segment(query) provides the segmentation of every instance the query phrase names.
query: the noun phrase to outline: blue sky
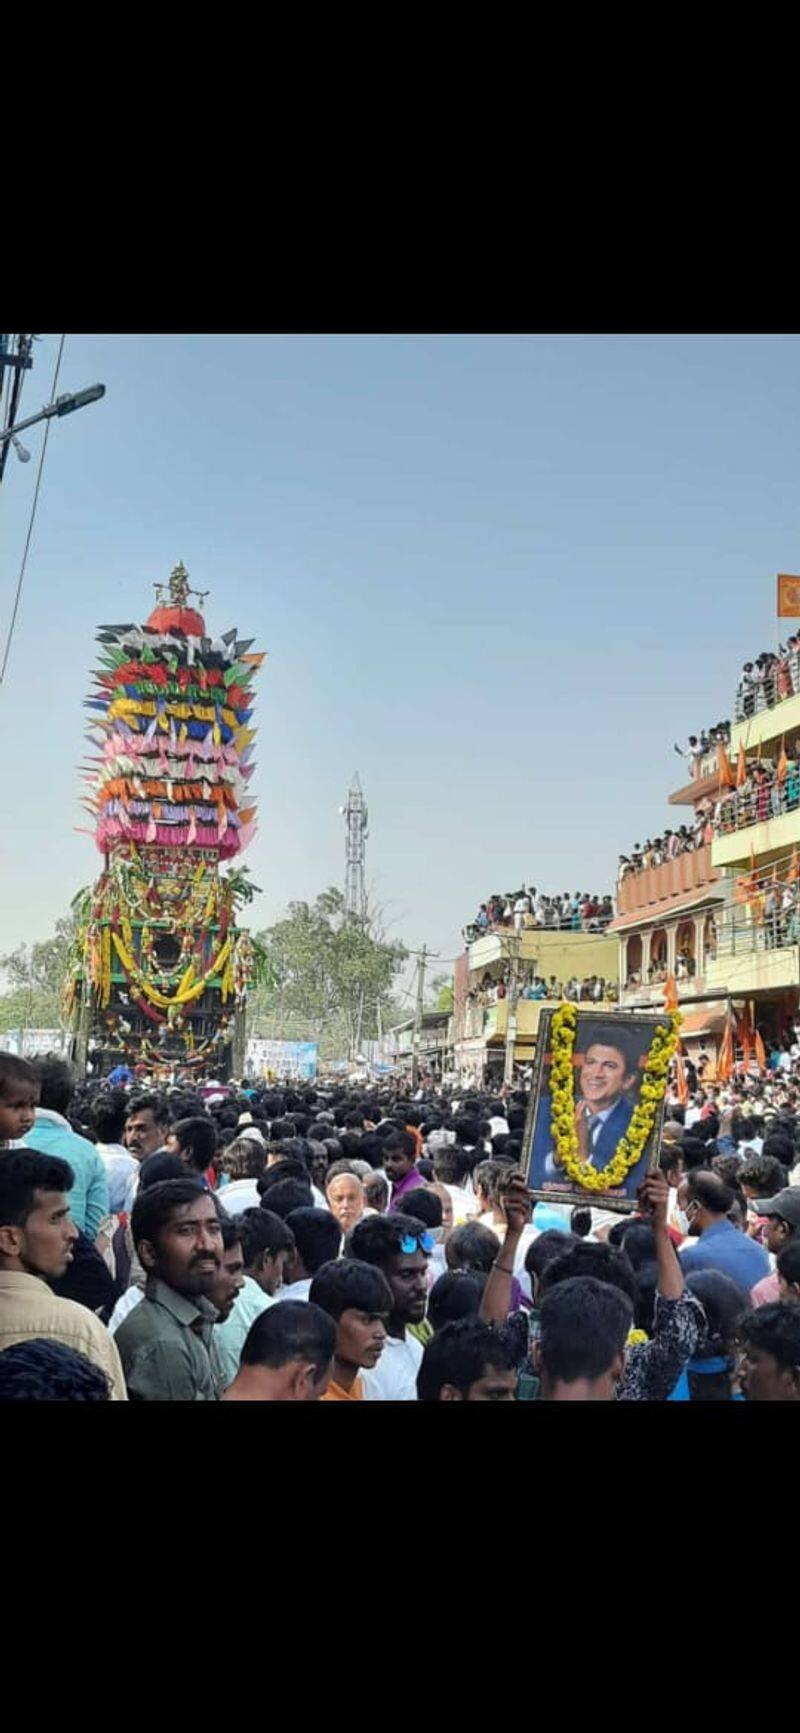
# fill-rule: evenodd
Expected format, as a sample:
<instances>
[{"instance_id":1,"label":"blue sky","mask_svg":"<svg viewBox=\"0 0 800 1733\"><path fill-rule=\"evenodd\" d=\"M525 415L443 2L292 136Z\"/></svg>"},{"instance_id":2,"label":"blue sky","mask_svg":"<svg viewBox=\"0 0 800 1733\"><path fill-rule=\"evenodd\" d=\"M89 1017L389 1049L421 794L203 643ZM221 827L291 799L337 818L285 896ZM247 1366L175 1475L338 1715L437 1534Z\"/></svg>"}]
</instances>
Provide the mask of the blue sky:
<instances>
[{"instance_id":1,"label":"blue sky","mask_svg":"<svg viewBox=\"0 0 800 1733\"><path fill-rule=\"evenodd\" d=\"M107 398L53 425L18 626L0 704L7 770L0 950L46 935L76 889L96 875L100 858L85 834L77 769L96 624L147 617L156 582L183 558L194 586L211 591L205 614L212 630L236 627L270 653L259 677L256 791L261 825L246 859L263 890L252 924L268 925L289 902L344 880L344 827L338 811L357 768L369 803L368 881L392 935L455 956L462 926L487 893L526 881L545 889L612 889L617 854L668 822L667 793L684 779L671 742L733 713L734 686L744 657L776 644L775 572L800 570L800 339L790 336L119 336L67 335L59 391L103 380ZM0 629L5 637L35 479L41 428L24 437L35 459L23 467L11 455L0 494ZM47 401L58 338L38 342L22 413Z\"/></svg>"}]
</instances>

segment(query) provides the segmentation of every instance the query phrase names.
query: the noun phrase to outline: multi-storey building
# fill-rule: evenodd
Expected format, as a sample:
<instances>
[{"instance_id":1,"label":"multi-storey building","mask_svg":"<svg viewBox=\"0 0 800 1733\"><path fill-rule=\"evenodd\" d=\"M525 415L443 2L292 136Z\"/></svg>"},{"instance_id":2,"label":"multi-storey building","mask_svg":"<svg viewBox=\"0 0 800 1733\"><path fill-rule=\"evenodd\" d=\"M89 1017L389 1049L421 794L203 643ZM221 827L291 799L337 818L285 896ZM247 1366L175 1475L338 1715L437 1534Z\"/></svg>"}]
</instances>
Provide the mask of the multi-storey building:
<instances>
[{"instance_id":1,"label":"multi-storey building","mask_svg":"<svg viewBox=\"0 0 800 1733\"><path fill-rule=\"evenodd\" d=\"M617 1009L618 949L616 938L607 932L564 931L535 927L518 934L503 928L488 931L472 941L455 965L453 1028L454 1067L465 1078L502 1082L509 1031L509 1017L514 1018L513 1064L527 1064L534 1056L536 1035L541 1011L563 996L572 981L582 985L593 978L604 986L601 997L582 1000L583 1008ZM532 999L524 996L534 978L547 983L548 998Z\"/></svg>"},{"instance_id":2,"label":"multi-storey building","mask_svg":"<svg viewBox=\"0 0 800 1733\"><path fill-rule=\"evenodd\" d=\"M711 860L715 872L720 874L725 901L717 921L717 948L708 970L708 987L719 987L749 1005L751 1020L766 1042L784 1033L796 1018L800 996L800 930L797 908L800 885L800 666L795 653L788 658L788 678L765 681L755 695L740 690L731 738L730 758L740 786L723 791L715 807Z\"/></svg>"},{"instance_id":3,"label":"multi-storey building","mask_svg":"<svg viewBox=\"0 0 800 1733\"><path fill-rule=\"evenodd\" d=\"M719 911L724 907L725 889L713 853L710 832L712 810L719 794L720 772L716 749L694 759L691 778L668 796L671 806L691 809L691 822L684 827L695 837L695 847L622 877L617 887L617 914L610 928L619 939L620 1004L623 1009L662 1004L668 975L675 975L679 998L697 999L719 984L709 977L717 954ZM726 1011L725 1000L704 999L702 1004L685 1009L682 1033L688 1055L705 1048L712 1056L723 1033Z\"/></svg>"}]
</instances>

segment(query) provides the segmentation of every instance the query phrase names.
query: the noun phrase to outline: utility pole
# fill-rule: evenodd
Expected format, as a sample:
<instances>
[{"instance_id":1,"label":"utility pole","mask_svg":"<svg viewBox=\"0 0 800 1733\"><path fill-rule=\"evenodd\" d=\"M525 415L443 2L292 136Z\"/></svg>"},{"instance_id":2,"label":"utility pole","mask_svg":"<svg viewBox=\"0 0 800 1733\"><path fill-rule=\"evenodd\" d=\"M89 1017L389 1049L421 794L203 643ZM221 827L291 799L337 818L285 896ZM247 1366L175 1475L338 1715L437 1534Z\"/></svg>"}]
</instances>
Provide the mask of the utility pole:
<instances>
[{"instance_id":1,"label":"utility pole","mask_svg":"<svg viewBox=\"0 0 800 1733\"><path fill-rule=\"evenodd\" d=\"M514 1061L517 1027L517 1010L519 994L519 970L521 935L517 934L509 938L510 952L510 967L509 984L507 1000L508 1004L504 1072L504 1085L510 1086L513 1082Z\"/></svg>"},{"instance_id":2,"label":"utility pole","mask_svg":"<svg viewBox=\"0 0 800 1733\"><path fill-rule=\"evenodd\" d=\"M431 953L424 943L421 951L416 953L418 960L417 983L417 991L412 1038L412 1087L417 1089L419 1080L419 1048L423 1011L425 966L428 959L437 957L440 953Z\"/></svg>"}]
</instances>

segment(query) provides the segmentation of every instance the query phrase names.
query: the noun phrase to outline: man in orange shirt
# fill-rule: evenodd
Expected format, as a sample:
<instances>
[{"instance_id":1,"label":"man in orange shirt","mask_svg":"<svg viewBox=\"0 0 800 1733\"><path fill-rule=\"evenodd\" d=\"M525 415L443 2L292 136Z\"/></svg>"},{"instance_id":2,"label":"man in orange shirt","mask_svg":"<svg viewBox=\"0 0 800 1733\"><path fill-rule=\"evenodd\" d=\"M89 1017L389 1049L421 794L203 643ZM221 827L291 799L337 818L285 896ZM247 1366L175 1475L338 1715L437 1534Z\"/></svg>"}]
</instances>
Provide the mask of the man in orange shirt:
<instances>
[{"instance_id":1,"label":"man in orange shirt","mask_svg":"<svg viewBox=\"0 0 800 1733\"><path fill-rule=\"evenodd\" d=\"M309 1296L310 1303L320 1307L337 1325L331 1377L323 1401L364 1400L364 1389L359 1369L375 1367L382 1352L387 1335L386 1323L393 1306L391 1290L381 1270L357 1259L341 1259L324 1264L314 1277Z\"/></svg>"}]
</instances>

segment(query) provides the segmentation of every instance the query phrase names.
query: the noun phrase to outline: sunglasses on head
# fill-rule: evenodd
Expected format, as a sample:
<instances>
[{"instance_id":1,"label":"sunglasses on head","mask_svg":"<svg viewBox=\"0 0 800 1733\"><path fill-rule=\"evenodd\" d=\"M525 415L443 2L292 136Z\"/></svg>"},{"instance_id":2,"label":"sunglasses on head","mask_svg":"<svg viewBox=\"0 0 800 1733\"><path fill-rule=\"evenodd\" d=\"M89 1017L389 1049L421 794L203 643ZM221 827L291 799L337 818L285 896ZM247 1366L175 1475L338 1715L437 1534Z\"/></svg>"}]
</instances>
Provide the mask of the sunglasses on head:
<instances>
[{"instance_id":1,"label":"sunglasses on head","mask_svg":"<svg viewBox=\"0 0 800 1733\"><path fill-rule=\"evenodd\" d=\"M434 1249L436 1242L432 1233L427 1229L421 1231L417 1234L406 1234L401 1238L400 1249L403 1254L412 1255L418 1250L430 1254Z\"/></svg>"}]
</instances>

